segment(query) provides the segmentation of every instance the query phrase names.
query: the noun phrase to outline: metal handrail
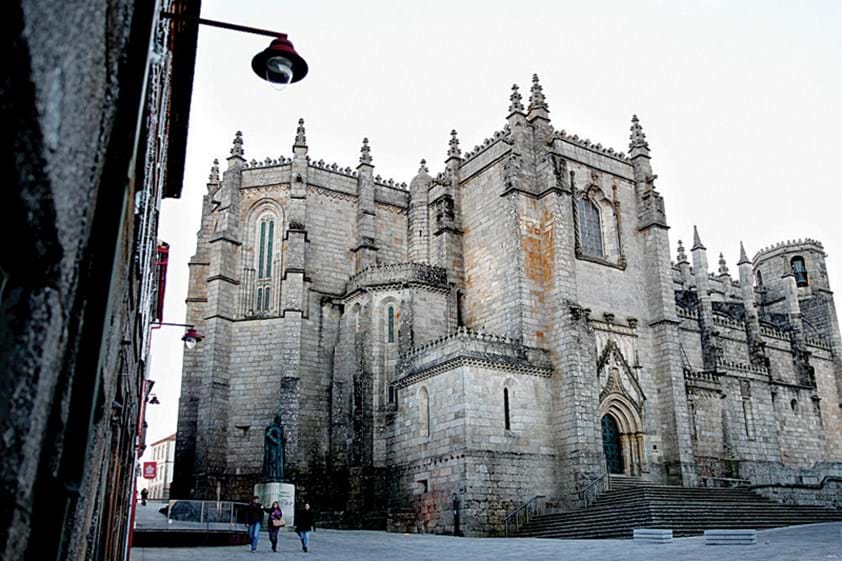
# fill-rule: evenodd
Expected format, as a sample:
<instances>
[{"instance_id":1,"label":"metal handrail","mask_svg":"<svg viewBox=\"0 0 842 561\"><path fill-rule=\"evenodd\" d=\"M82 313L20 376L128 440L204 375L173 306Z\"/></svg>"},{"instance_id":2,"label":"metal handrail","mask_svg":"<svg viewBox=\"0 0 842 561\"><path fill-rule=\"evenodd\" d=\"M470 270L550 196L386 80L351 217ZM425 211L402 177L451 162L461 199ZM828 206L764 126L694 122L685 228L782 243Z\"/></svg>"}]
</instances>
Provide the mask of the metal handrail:
<instances>
[{"instance_id":1,"label":"metal handrail","mask_svg":"<svg viewBox=\"0 0 842 561\"><path fill-rule=\"evenodd\" d=\"M594 500L607 490L609 478L609 474L606 473L599 477L590 481L580 489L573 493L569 493L560 497L559 502L563 505L568 505L571 498L575 498L578 505L590 506ZM545 495L538 495L533 497L511 512L506 514L504 519L505 534L508 538L510 525L514 518L515 531L519 531L521 526L520 521L521 512L525 514L525 520L524 525L529 522L530 510L537 513L538 509L536 503L540 500L546 499Z\"/></svg>"},{"instance_id":2,"label":"metal handrail","mask_svg":"<svg viewBox=\"0 0 842 561\"><path fill-rule=\"evenodd\" d=\"M180 527L192 527L209 529L222 526L234 529L242 525L245 520L242 514L248 507L248 503L233 501L200 500L180 499L169 499L165 507L166 521L168 529L176 525Z\"/></svg>"},{"instance_id":3,"label":"metal handrail","mask_svg":"<svg viewBox=\"0 0 842 561\"><path fill-rule=\"evenodd\" d=\"M606 486L605 490L607 490L610 482L609 478L610 474L606 473L598 478L593 480L580 490L578 493L579 498L585 501L585 506L590 506L591 500L597 498L601 493L597 493L595 496L591 495L585 495L585 493L598 484L605 482Z\"/></svg>"},{"instance_id":4,"label":"metal handrail","mask_svg":"<svg viewBox=\"0 0 842 561\"><path fill-rule=\"evenodd\" d=\"M536 495L523 504L512 512L507 514L504 518L505 534L507 538L509 535L509 524L511 519L514 518L515 530L519 532L520 526L520 513L525 511L526 523L528 523L530 507L540 500L546 499L546 496L542 495Z\"/></svg>"}]
</instances>

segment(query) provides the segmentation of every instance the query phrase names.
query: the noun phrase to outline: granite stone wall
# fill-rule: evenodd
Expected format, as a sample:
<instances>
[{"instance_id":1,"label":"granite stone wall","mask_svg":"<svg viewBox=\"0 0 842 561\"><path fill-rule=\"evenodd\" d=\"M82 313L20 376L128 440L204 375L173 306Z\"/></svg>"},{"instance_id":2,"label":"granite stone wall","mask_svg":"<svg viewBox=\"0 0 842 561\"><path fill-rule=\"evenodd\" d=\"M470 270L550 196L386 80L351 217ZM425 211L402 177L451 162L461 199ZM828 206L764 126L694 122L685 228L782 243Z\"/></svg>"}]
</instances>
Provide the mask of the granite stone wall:
<instances>
[{"instance_id":1,"label":"granite stone wall","mask_svg":"<svg viewBox=\"0 0 842 561\"><path fill-rule=\"evenodd\" d=\"M507 512L538 494L560 508L573 508L608 475L601 422L607 414L616 422L625 475L692 486L747 480L840 460L840 337L820 244L810 241L776 245L749 261L742 250L739 281L732 278L723 256L717 273L708 272L706 249L695 231L692 267L680 243L677 264L672 263L664 201L655 185L648 143L635 117L629 156L551 127L540 83L534 82L528 110L514 90L506 126L473 150L463 152L453 131L443 169L431 176L425 161L409 186L375 176L371 147L364 141L357 170L310 160L302 121L289 159L245 162L238 136L222 180L211 180L192 270L187 316L207 330L211 352L185 355L177 467L186 478L229 481L228 489L243 492L260 477L263 429L278 412L287 426L287 475L322 512L335 511L337 524L417 532L499 534ZM255 279L256 219L265 211L277 216L276 279ZM585 246L577 202L585 199L597 208L601 255ZM796 288L782 262L804 253L812 285ZM270 285L280 304L254 311L255 289Z\"/></svg>"}]
</instances>

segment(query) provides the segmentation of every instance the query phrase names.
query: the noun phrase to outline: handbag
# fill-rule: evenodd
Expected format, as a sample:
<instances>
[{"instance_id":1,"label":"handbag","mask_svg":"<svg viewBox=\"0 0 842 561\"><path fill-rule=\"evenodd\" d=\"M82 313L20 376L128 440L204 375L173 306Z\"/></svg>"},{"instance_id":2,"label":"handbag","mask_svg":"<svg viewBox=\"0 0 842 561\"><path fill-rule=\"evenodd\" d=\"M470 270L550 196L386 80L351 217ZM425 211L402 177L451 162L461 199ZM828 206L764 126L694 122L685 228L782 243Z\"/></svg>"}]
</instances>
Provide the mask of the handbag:
<instances>
[{"instance_id":1,"label":"handbag","mask_svg":"<svg viewBox=\"0 0 842 561\"><path fill-rule=\"evenodd\" d=\"M283 516L280 517L282 518L276 519L272 519L271 523L273 527L278 528L285 527L285 521Z\"/></svg>"}]
</instances>

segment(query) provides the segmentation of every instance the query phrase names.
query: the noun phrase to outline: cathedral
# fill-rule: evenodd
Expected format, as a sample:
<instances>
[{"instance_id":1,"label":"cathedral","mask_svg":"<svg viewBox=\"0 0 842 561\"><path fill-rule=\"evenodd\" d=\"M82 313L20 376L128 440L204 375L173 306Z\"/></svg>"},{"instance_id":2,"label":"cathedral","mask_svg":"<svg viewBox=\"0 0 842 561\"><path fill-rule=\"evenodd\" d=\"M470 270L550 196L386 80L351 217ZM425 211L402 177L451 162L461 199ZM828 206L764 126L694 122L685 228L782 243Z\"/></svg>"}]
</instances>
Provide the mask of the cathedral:
<instances>
[{"instance_id":1,"label":"cathedral","mask_svg":"<svg viewBox=\"0 0 842 561\"><path fill-rule=\"evenodd\" d=\"M311 159L302 119L289 157L246 161L239 131L221 176L217 161L211 168L195 255L191 258L187 318L206 338L184 354L173 497L246 499L261 480L265 429L278 416L284 429L284 477L328 520L351 527L475 535L499 534L506 514L538 494L573 508L612 474L689 487L798 484L842 473L842 341L821 242L809 239L780 242L751 254L735 240L736 265L731 270L721 254L713 271L699 231L688 244L673 244L641 122L633 116L628 154L555 128L538 78L534 76L527 105L514 85L504 126L466 153L453 130L442 168L431 173L424 159L409 185L375 175L374 150L364 138L356 168Z\"/></svg>"}]
</instances>

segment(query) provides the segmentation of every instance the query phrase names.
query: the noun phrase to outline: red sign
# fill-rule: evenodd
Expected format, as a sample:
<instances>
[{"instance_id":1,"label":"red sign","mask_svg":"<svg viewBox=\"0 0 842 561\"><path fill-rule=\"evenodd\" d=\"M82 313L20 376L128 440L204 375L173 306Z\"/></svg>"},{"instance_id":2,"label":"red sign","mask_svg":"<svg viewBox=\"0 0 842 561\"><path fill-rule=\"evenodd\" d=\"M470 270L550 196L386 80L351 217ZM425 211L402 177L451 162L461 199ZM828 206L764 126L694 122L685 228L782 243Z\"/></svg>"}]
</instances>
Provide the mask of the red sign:
<instances>
[{"instance_id":1,"label":"red sign","mask_svg":"<svg viewBox=\"0 0 842 561\"><path fill-rule=\"evenodd\" d=\"M155 479L157 475L157 463L153 461L151 462L144 462L143 467L143 478L148 479Z\"/></svg>"}]
</instances>

